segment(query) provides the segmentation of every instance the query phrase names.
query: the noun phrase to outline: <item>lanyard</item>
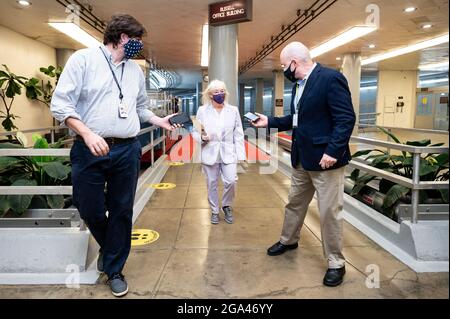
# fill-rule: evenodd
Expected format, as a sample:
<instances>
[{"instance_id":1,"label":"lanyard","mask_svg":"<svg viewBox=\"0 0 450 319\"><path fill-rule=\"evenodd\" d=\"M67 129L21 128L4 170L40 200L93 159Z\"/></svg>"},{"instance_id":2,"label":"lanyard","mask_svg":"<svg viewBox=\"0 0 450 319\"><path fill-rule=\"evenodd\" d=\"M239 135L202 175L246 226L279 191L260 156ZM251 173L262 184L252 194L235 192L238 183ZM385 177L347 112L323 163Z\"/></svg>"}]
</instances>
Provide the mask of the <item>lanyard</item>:
<instances>
[{"instance_id":1,"label":"lanyard","mask_svg":"<svg viewBox=\"0 0 450 319\"><path fill-rule=\"evenodd\" d=\"M103 54L107 62L112 74L114 79L116 83L120 93L119 96L120 101L122 101L123 97L122 90L120 85L113 70L109 61L105 53L101 47L99 47ZM124 64L122 64L121 81L122 82L124 70Z\"/></svg>"},{"instance_id":2,"label":"lanyard","mask_svg":"<svg viewBox=\"0 0 450 319\"><path fill-rule=\"evenodd\" d=\"M306 78L302 80L301 83L296 82L296 93L294 97L294 101L297 101L297 103L295 106L296 112L298 115L300 108L300 107L299 103L301 99L301 95L300 97L299 94L301 89L302 93L303 94L305 83L306 85ZM298 96L298 100L297 98Z\"/></svg>"}]
</instances>

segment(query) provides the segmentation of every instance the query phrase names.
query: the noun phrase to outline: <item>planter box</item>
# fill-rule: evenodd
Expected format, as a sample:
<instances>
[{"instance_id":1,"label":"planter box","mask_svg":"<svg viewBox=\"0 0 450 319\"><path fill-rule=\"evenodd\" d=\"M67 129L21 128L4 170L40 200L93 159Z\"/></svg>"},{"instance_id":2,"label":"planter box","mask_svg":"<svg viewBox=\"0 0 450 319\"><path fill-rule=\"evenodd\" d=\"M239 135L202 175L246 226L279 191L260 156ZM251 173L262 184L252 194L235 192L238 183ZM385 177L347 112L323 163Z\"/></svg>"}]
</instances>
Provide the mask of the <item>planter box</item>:
<instances>
[{"instance_id":1,"label":"planter box","mask_svg":"<svg viewBox=\"0 0 450 319\"><path fill-rule=\"evenodd\" d=\"M449 223L448 219L436 220L420 220L416 225L404 219L400 224L394 221L362 203L356 199L344 193L344 219L358 229L368 237L416 272L449 272Z\"/></svg>"},{"instance_id":2,"label":"planter box","mask_svg":"<svg viewBox=\"0 0 450 319\"><path fill-rule=\"evenodd\" d=\"M81 273L86 270L86 262L89 239L90 234L88 230L81 231L77 228L68 228L37 228L33 229L25 228L4 228L0 229L0 273L65 273L72 267L77 267Z\"/></svg>"},{"instance_id":3,"label":"planter box","mask_svg":"<svg viewBox=\"0 0 450 319\"><path fill-rule=\"evenodd\" d=\"M95 284L100 274L96 271L96 264L99 248L89 231L80 220L76 209L48 210L28 210L20 219L11 214L8 218L0 219L0 285L39 284ZM133 222L136 220L151 196L154 190L146 185L160 182L164 176L168 168L165 162L167 156L163 156L155 162L154 167L143 174L139 179L134 208ZM36 220L39 225L34 225Z\"/></svg>"}]
</instances>

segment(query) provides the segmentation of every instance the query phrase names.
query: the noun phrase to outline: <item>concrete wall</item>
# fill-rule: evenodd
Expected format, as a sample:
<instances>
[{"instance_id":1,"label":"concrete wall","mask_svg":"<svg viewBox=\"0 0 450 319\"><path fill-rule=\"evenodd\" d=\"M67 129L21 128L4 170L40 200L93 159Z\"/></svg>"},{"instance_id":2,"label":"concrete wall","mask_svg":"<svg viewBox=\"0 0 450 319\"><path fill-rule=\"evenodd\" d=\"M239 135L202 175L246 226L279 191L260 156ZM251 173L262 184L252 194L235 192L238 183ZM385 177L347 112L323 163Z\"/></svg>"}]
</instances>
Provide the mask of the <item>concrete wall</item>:
<instances>
[{"instance_id":1,"label":"concrete wall","mask_svg":"<svg viewBox=\"0 0 450 319\"><path fill-rule=\"evenodd\" d=\"M378 79L377 112L381 113L377 120L377 125L408 128L413 128L414 122L416 99L417 75L417 71L380 71ZM404 104L403 108L397 107L397 102L401 102L402 100ZM399 97L403 97L403 99L399 99Z\"/></svg>"},{"instance_id":2,"label":"concrete wall","mask_svg":"<svg viewBox=\"0 0 450 319\"><path fill-rule=\"evenodd\" d=\"M6 64L12 73L26 77L47 78L39 73L39 67L47 67L50 65L56 65L56 50L53 48L4 27L0 25L0 64ZM21 130L42 127L47 127L52 126L52 118L48 109L44 104L37 102L33 102L26 98L24 89L21 96L15 99L12 109L12 113L21 117L14 122L17 127ZM0 109L4 110L3 102L1 102ZM4 132L3 128L0 124L0 132Z\"/></svg>"}]
</instances>

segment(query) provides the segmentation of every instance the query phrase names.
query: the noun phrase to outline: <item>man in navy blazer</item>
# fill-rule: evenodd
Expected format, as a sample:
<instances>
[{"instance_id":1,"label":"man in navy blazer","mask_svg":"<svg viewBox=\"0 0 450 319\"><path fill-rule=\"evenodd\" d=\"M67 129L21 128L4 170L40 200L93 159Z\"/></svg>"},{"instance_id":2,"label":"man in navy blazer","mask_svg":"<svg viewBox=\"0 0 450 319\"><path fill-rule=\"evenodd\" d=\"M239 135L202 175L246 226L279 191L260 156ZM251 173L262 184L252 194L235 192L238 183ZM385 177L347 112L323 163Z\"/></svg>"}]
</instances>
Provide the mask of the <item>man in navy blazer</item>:
<instances>
[{"instance_id":1,"label":"man in navy blazer","mask_svg":"<svg viewBox=\"0 0 450 319\"><path fill-rule=\"evenodd\" d=\"M310 202L317 191L324 254L329 266L322 283L328 286L336 286L342 283L345 272L345 259L342 253L343 229L342 214L344 186L344 168L351 158L348 144L355 124L355 116L348 84L345 78L340 72L325 67L311 60L309 51L301 42L292 42L283 49L280 55L280 59L286 78L293 82L291 105L291 114L281 117L269 117L258 113L259 120L252 124L256 127L276 128L280 131L292 130L292 138L291 161L293 169L289 201L285 208L285 218L280 241L268 249L268 255L273 256L282 254L288 250L297 248L301 230Z\"/></svg>"}]
</instances>

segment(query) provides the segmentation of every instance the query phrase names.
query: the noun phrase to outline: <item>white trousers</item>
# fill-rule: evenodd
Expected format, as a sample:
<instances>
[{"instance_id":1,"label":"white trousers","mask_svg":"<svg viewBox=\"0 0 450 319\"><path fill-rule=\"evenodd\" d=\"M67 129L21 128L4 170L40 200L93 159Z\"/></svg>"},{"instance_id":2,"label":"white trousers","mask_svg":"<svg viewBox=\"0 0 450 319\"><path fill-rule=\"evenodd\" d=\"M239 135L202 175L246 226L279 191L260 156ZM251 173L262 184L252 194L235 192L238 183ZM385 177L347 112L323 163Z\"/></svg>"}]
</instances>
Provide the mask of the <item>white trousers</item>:
<instances>
[{"instance_id":1,"label":"white trousers","mask_svg":"<svg viewBox=\"0 0 450 319\"><path fill-rule=\"evenodd\" d=\"M202 164L202 169L204 174L206 175L208 192L208 200L212 213L219 214L218 178L220 174L223 184L223 188L222 207L227 206L231 206L234 200L235 194L235 187L237 176L237 163L228 164L220 163L216 163L212 165L208 165Z\"/></svg>"}]
</instances>

